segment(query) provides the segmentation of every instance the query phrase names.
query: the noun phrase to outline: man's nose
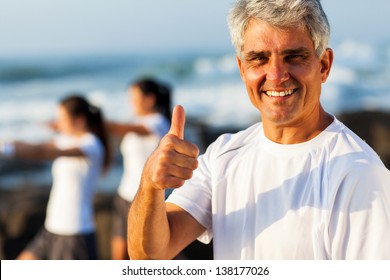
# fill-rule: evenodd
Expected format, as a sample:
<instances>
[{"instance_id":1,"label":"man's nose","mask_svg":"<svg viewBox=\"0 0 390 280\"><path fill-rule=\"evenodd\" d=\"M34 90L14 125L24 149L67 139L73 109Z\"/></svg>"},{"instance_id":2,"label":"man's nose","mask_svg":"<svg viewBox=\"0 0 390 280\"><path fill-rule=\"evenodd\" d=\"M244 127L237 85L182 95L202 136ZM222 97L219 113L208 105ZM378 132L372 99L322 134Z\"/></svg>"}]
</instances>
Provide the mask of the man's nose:
<instances>
[{"instance_id":1,"label":"man's nose","mask_svg":"<svg viewBox=\"0 0 390 280\"><path fill-rule=\"evenodd\" d=\"M288 80L290 76L289 74L287 65L281 61L277 59L271 59L268 65L266 76L267 80L271 81L278 84L284 82Z\"/></svg>"}]
</instances>

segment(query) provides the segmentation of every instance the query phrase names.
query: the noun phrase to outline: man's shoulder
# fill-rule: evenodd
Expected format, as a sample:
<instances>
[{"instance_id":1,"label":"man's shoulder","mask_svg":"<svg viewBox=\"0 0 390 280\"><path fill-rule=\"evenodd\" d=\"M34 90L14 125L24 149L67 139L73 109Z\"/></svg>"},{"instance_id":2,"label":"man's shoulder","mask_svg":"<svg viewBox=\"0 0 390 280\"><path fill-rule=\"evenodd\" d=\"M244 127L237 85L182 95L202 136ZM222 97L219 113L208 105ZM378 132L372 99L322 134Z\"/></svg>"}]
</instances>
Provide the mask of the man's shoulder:
<instances>
[{"instance_id":1,"label":"man's shoulder","mask_svg":"<svg viewBox=\"0 0 390 280\"><path fill-rule=\"evenodd\" d=\"M257 145L263 128L261 121L245 129L239 131L235 133L225 133L219 136L207 149L206 153L212 153L215 157L219 157L221 155L234 151L239 151L243 148L250 146L254 144Z\"/></svg>"},{"instance_id":2,"label":"man's shoulder","mask_svg":"<svg viewBox=\"0 0 390 280\"><path fill-rule=\"evenodd\" d=\"M345 154L349 154L354 155L353 157L361 160L364 159L370 162L381 162L379 157L372 147L369 146L366 142L350 129L341 122L337 121L337 126L340 128L335 139L334 138L334 143L333 148L335 156L340 156Z\"/></svg>"},{"instance_id":3,"label":"man's shoulder","mask_svg":"<svg viewBox=\"0 0 390 280\"><path fill-rule=\"evenodd\" d=\"M340 128L330 143L329 147L329 152L327 162L329 177L332 180L340 180L340 182L348 178L355 180L361 180L365 177L370 178L378 177L378 174L382 174L388 177L388 171L378 155L367 143L345 125L340 122L336 125Z\"/></svg>"}]
</instances>

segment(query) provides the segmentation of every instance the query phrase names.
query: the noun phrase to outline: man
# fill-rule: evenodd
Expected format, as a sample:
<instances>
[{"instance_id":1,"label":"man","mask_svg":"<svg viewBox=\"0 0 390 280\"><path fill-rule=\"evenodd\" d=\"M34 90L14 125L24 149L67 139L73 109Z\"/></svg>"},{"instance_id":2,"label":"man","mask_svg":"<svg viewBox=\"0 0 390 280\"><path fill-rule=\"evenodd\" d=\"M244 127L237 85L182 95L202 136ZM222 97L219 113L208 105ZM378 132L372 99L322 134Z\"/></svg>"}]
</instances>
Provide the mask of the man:
<instances>
[{"instance_id":1,"label":"man","mask_svg":"<svg viewBox=\"0 0 390 280\"><path fill-rule=\"evenodd\" d=\"M183 139L185 115L180 105L174 109L171 128L145 166L139 191L129 213L128 240L130 257L138 259L171 259L196 238L205 242L213 238L214 259L390 259L390 174L374 151L333 116L324 111L320 103L321 84L327 81L333 61L333 51L328 48L329 24L318 0L239 0L230 13L229 25L233 43L236 47L238 65L250 99L262 115L262 122L236 134L221 135L197 161L198 152L197 147ZM165 188L177 188L165 203L164 200Z\"/></svg>"}]
</instances>

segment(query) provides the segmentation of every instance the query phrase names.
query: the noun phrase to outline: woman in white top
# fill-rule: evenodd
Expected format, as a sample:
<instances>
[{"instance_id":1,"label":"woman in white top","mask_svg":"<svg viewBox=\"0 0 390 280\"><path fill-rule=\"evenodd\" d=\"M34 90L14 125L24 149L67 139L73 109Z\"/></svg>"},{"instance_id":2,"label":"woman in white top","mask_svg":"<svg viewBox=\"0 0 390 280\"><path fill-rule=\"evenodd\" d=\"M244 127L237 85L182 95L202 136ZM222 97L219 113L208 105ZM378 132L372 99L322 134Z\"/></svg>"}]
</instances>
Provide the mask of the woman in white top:
<instances>
[{"instance_id":1,"label":"woman in white top","mask_svg":"<svg viewBox=\"0 0 390 280\"><path fill-rule=\"evenodd\" d=\"M112 259L128 259L127 246L127 216L130 205L138 189L141 173L145 162L151 153L157 146L160 140L168 131L170 126L171 104L171 93L169 88L165 85L153 79L140 79L130 84L128 91L130 101L135 117L132 123L121 124L117 123L109 123L108 128L110 133L121 138L120 150L123 158L123 164L124 170L114 203L113 224L113 230L111 244L111 251Z\"/></svg>"},{"instance_id":2,"label":"woman in white top","mask_svg":"<svg viewBox=\"0 0 390 280\"><path fill-rule=\"evenodd\" d=\"M96 259L95 234L95 227L93 211L93 197L96 183L103 169L108 167L109 161L108 140L101 113L99 109L91 105L82 96L72 95L61 101L58 107L58 119L55 127L60 133L52 142L43 144L34 145L20 142L8 143L3 143L0 148L0 155L11 157L36 160L54 160L52 168L53 183L49 198L44 226L33 240L17 258L22 259Z\"/></svg>"}]
</instances>

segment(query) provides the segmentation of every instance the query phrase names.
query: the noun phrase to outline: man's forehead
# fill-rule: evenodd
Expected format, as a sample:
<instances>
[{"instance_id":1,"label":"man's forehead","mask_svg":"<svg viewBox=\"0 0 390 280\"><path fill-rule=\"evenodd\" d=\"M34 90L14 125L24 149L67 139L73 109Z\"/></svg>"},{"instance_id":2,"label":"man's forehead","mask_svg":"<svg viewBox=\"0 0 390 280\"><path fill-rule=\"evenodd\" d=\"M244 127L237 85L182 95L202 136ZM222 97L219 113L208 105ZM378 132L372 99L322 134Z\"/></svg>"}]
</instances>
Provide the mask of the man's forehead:
<instances>
[{"instance_id":1,"label":"man's forehead","mask_svg":"<svg viewBox=\"0 0 390 280\"><path fill-rule=\"evenodd\" d=\"M308 31L304 28L286 27L287 28L276 27L259 20L250 22L245 31L243 46L243 50L245 53L252 52L276 52L280 53L285 52L291 52L291 50L298 50L308 52L314 51L314 44Z\"/></svg>"},{"instance_id":2,"label":"man's forehead","mask_svg":"<svg viewBox=\"0 0 390 280\"><path fill-rule=\"evenodd\" d=\"M313 49L311 49L304 47L300 47L296 48L291 48L279 50L281 51L276 54L280 55L292 55L296 54L307 55L314 53ZM243 53L247 56L263 56L268 57L273 55L273 52L268 50L257 50L259 51L254 50L250 50Z\"/></svg>"}]
</instances>

